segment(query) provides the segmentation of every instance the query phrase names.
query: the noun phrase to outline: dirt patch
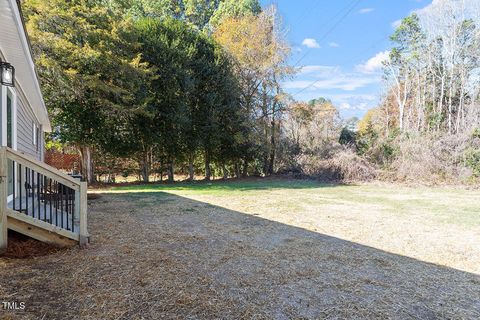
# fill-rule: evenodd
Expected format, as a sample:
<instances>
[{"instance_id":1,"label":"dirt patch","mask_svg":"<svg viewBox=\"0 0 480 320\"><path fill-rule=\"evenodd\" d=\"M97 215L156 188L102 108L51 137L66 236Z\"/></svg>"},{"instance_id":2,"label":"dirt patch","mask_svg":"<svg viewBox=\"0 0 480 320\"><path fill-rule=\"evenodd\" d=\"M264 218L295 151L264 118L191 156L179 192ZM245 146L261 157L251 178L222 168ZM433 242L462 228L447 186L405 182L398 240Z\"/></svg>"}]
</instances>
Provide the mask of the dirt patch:
<instances>
[{"instance_id":1,"label":"dirt patch","mask_svg":"<svg viewBox=\"0 0 480 320\"><path fill-rule=\"evenodd\" d=\"M97 193L88 193L87 195L87 199L90 200L94 200L99 199L101 198L101 194Z\"/></svg>"},{"instance_id":2,"label":"dirt patch","mask_svg":"<svg viewBox=\"0 0 480 320\"><path fill-rule=\"evenodd\" d=\"M63 249L56 246L41 242L28 237L13 231L9 231L7 251L0 256L0 257L10 259L26 259L35 257L39 257L47 255L63 250Z\"/></svg>"}]
</instances>

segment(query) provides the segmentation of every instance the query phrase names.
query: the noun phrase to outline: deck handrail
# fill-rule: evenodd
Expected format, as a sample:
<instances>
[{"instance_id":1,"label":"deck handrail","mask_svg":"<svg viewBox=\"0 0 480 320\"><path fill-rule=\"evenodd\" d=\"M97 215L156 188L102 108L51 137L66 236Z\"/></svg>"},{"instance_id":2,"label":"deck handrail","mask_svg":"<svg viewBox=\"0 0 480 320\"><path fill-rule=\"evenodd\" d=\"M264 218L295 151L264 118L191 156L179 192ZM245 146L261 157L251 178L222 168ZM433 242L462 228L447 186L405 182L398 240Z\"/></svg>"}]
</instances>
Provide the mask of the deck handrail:
<instances>
[{"instance_id":1,"label":"deck handrail","mask_svg":"<svg viewBox=\"0 0 480 320\"><path fill-rule=\"evenodd\" d=\"M22 221L41 229L76 241L82 246L88 243L89 237L87 229L87 183L76 179L30 156L7 147L0 147L0 252L7 247L7 217ZM11 160L14 168L19 167L29 171L24 174L30 176L28 172L34 173L37 177L33 176L32 180L26 181L24 187L22 183L22 172L19 177L20 181L19 188L28 188L30 192L25 194L27 207L22 212L22 205L20 201L20 208L16 207L15 200L11 204L8 200L8 192L9 160ZM61 204L63 209L63 204L69 205L66 214L67 219L71 219L72 224L63 225L64 212L60 211L62 221L60 226L56 211L54 220L52 214L53 202ZM51 188L53 181L60 189L48 189L48 180ZM37 217L32 206L37 202ZM28 201L31 201L32 208L28 208ZM50 206L50 212L47 216L47 207ZM44 211L40 210L39 204L42 204ZM21 192L19 200L24 199ZM17 198L14 191L13 199ZM29 217L29 212L34 213ZM50 192L60 192L53 194ZM13 180L16 181L16 175Z\"/></svg>"},{"instance_id":2,"label":"deck handrail","mask_svg":"<svg viewBox=\"0 0 480 320\"><path fill-rule=\"evenodd\" d=\"M1 147L6 149L7 158L16 162L25 164L32 169L43 174L43 175L48 176L75 190L79 190L82 182L62 172L57 169L42 162L28 155L12 149L7 147Z\"/></svg>"}]
</instances>

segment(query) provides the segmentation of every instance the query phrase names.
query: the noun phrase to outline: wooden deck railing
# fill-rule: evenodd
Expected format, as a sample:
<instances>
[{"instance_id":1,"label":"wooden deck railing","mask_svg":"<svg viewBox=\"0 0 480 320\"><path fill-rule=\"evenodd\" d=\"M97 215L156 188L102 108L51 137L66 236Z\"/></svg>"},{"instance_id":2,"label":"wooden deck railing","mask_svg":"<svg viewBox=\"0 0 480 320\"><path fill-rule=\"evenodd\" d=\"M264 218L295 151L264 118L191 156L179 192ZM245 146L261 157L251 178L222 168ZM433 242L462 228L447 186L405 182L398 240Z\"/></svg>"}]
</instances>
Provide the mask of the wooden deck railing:
<instances>
[{"instance_id":1,"label":"wooden deck railing","mask_svg":"<svg viewBox=\"0 0 480 320\"><path fill-rule=\"evenodd\" d=\"M42 231L37 238L42 241L55 242L56 237L49 238L50 234L70 239L84 245L88 241L87 220L87 187L86 182L82 182L63 173L54 168L23 154L6 147L0 147L0 250L7 245L7 228L32 236L32 226ZM9 223L10 220L17 223Z\"/></svg>"}]
</instances>

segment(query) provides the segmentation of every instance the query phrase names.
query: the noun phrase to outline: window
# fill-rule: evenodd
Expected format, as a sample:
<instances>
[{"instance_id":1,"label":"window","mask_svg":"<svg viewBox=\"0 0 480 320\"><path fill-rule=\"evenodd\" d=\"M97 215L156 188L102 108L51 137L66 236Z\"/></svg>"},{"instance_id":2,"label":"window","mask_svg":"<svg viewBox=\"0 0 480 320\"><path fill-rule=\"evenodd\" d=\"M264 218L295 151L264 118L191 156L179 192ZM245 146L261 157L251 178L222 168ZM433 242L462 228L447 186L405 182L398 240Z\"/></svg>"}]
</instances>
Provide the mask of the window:
<instances>
[{"instance_id":1,"label":"window","mask_svg":"<svg viewBox=\"0 0 480 320\"><path fill-rule=\"evenodd\" d=\"M32 142L35 147L36 145L36 149L38 152L39 148L39 144L40 134L39 126L34 122L32 122Z\"/></svg>"},{"instance_id":2,"label":"window","mask_svg":"<svg viewBox=\"0 0 480 320\"><path fill-rule=\"evenodd\" d=\"M36 126L36 150L38 153L40 146L40 130L39 126Z\"/></svg>"},{"instance_id":3,"label":"window","mask_svg":"<svg viewBox=\"0 0 480 320\"><path fill-rule=\"evenodd\" d=\"M17 120L16 95L14 89L4 86L0 86L0 125L0 132L1 136L0 143L3 146L7 146L11 148L16 149L17 137L17 127L16 118Z\"/></svg>"},{"instance_id":4,"label":"window","mask_svg":"<svg viewBox=\"0 0 480 320\"><path fill-rule=\"evenodd\" d=\"M9 148L13 148L13 100L12 96L10 92L8 92L7 97L7 111L6 109L7 116L6 114L7 122L7 145Z\"/></svg>"},{"instance_id":5,"label":"window","mask_svg":"<svg viewBox=\"0 0 480 320\"><path fill-rule=\"evenodd\" d=\"M36 145L37 140L36 135L37 131L36 130L36 126L35 122L32 121L32 141L33 145Z\"/></svg>"}]
</instances>

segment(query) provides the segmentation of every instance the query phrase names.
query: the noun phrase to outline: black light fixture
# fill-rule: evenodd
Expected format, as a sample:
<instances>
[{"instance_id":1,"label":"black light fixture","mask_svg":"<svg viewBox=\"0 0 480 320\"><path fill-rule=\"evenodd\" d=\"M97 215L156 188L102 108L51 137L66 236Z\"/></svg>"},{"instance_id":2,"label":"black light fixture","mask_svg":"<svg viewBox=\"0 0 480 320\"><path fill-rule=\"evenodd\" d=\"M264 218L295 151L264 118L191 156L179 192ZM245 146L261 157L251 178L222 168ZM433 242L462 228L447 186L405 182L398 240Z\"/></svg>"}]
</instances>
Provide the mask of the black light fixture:
<instances>
[{"instance_id":1,"label":"black light fixture","mask_svg":"<svg viewBox=\"0 0 480 320\"><path fill-rule=\"evenodd\" d=\"M3 85L13 87L15 86L14 78L15 72L15 68L9 63L0 61L0 83Z\"/></svg>"}]
</instances>

